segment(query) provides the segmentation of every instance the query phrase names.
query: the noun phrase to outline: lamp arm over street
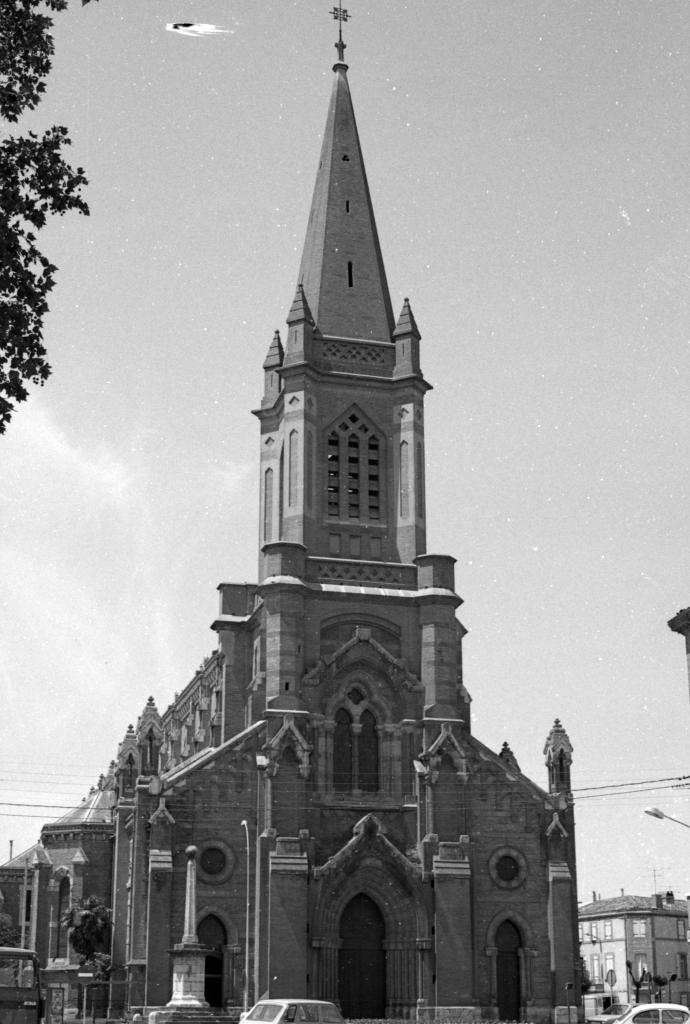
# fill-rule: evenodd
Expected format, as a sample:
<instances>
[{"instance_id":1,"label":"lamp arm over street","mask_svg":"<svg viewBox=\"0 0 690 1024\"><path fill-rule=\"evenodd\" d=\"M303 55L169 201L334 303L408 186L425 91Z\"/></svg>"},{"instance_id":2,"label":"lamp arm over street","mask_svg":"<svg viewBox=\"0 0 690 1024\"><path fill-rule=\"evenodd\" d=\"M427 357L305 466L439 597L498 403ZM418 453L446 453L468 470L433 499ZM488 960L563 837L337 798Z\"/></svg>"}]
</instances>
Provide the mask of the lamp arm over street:
<instances>
[{"instance_id":1,"label":"lamp arm over street","mask_svg":"<svg viewBox=\"0 0 690 1024\"><path fill-rule=\"evenodd\" d=\"M685 827L690 829L690 824L687 823L664 812L661 809L654 807L645 808L645 813L650 816L660 819L668 819Z\"/></svg>"}]
</instances>

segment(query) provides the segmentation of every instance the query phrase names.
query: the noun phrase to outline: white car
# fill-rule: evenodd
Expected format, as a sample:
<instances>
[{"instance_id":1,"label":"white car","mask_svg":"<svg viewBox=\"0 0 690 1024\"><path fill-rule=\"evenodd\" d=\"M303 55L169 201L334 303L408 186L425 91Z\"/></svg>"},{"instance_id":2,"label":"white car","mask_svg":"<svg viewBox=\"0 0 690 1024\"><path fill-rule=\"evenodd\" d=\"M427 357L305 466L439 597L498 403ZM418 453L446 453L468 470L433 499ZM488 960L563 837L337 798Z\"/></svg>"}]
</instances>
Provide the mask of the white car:
<instances>
[{"instance_id":1,"label":"white car","mask_svg":"<svg viewBox=\"0 0 690 1024\"><path fill-rule=\"evenodd\" d=\"M593 1016L587 1018L588 1024L611 1024L632 1008L632 1004L624 1003L612 1003L607 1009Z\"/></svg>"},{"instance_id":2,"label":"white car","mask_svg":"<svg viewBox=\"0 0 690 1024\"><path fill-rule=\"evenodd\" d=\"M318 1024L343 1024L343 1018L337 1007L331 1002L298 998L261 999L245 1014L241 1014L240 1021L264 1022L263 1024Z\"/></svg>"},{"instance_id":3,"label":"white car","mask_svg":"<svg viewBox=\"0 0 690 1024\"><path fill-rule=\"evenodd\" d=\"M649 1004L637 1004L633 1006L625 1013L617 1019L616 1024L690 1024L690 1009L684 1005L667 1003L653 1003Z\"/></svg>"}]
</instances>

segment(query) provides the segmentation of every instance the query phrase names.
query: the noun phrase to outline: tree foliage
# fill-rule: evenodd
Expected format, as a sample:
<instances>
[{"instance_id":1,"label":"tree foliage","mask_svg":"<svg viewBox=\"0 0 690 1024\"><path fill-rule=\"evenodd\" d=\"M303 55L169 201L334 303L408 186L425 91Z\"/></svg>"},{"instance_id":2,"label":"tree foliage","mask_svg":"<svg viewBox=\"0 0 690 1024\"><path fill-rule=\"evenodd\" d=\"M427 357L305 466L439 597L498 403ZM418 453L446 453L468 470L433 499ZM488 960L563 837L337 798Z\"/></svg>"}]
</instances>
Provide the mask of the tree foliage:
<instances>
[{"instance_id":1,"label":"tree foliage","mask_svg":"<svg viewBox=\"0 0 690 1024\"><path fill-rule=\"evenodd\" d=\"M8 946L15 947L19 946L21 937L19 928L13 925L11 918L8 914L0 913L0 946Z\"/></svg>"},{"instance_id":2,"label":"tree foliage","mask_svg":"<svg viewBox=\"0 0 690 1024\"><path fill-rule=\"evenodd\" d=\"M62 916L61 925L69 929L69 942L79 959L80 966L85 966L92 970L96 980L106 980L110 971L111 959L107 951L109 947L111 916L110 911L97 896L92 895L86 899L70 906Z\"/></svg>"},{"instance_id":3,"label":"tree foliage","mask_svg":"<svg viewBox=\"0 0 690 1024\"><path fill-rule=\"evenodd\" d=\"M67 128L53 125L40 136L33 132L5 138L0 144L0 433L4 432L17 403L28 398L27 383L43 384L51 372L43 342L43 321L48 309L47 296L54 286L56 269L36 247L36 232L44 226L49 216L75 210L87 215L89 211L80 190L87 182L82 168L72 169L63 157L63 148L71 144ZM68 0L2 0L0 7L0 117L14 124L24 112L35 108L41 100L55 47L51 31L53 21L44 11L64 11Z\"/></svg>"}]
</instances>

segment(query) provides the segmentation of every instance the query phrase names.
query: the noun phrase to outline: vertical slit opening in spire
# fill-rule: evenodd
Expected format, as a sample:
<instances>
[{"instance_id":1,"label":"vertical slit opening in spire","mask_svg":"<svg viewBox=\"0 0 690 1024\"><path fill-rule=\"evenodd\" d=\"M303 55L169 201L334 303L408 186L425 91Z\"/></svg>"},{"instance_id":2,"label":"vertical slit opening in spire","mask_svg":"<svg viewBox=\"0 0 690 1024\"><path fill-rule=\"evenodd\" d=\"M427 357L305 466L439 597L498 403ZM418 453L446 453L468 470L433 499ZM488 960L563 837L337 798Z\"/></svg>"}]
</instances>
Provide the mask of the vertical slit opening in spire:
<instances>
[{"instance_id":1,"label":"vertical slit opening in spire","mask_svg":"<svg viewBox=\"0 0 690 1024\"><path fill-rule=\"evenodd\" d=\"M348 271L348 287L353 288L353 263L350 261L348 261L347 269Z\"/></svg>"}]
</instances>

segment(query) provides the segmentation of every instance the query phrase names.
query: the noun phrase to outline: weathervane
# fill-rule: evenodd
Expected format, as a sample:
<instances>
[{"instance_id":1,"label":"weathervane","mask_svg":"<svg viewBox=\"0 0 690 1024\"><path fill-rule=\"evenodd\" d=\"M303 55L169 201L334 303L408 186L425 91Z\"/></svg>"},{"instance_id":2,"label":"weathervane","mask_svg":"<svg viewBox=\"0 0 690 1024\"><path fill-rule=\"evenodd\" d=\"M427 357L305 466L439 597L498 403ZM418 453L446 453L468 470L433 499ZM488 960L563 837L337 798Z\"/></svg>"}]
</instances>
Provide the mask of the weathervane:
<instances>
[{"instance_id":1,"label":"weathervane","mask_svg":"<svg viewBox=\"0 0 690 1024\"><path fill-rule=\"evenodd\" d=\"M342 7L342 0L339 0L337 8L334 6L332 10L333 18L339 22L339 36L338 41L335 45L338 52L339 61L344 62L344 52L346 45L342 38L342 23L348 21L350 17L347 10Z\"/></svg>"}]
</instances>

